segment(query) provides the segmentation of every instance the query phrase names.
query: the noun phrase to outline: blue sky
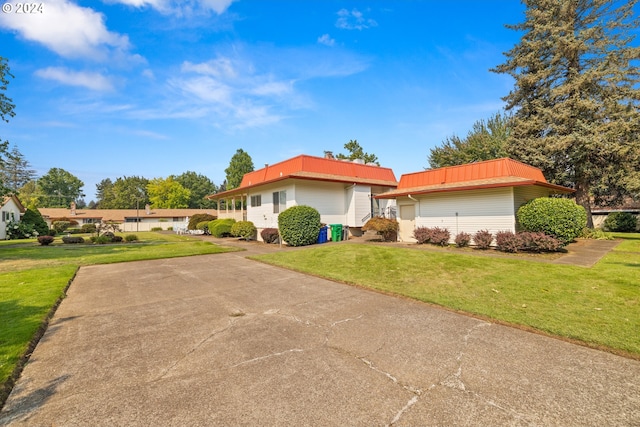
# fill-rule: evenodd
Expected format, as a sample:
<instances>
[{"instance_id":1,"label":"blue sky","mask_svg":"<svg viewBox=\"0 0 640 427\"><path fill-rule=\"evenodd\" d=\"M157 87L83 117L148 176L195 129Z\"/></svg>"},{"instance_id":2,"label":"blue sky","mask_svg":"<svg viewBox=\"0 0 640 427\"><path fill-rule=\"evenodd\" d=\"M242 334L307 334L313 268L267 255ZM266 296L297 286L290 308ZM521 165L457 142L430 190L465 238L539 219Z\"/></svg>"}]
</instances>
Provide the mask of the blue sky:
<instances>
[{"instance_id":1,"label":"blue sky","mask_svg":"<svg viewBox=\"0 0 640 427\"><path fill-rule=\"evenodd\" d=\"M218 186L225 178L224 170L238 147L250 153L256 169L301 154L322 156L324 151L344 152L344 143L356 138L366 152L377 154L382 166L392 167L397 176L427 168L429 149L453 134L464 136L475 122L500 111L513 82L509 76L493 74L488 70L504 61L503 54L519 40L519 34L503 26L523 21L524 7L516 0L390 1L128 0L81 1L71 0L44 0L36 13L17 13L17 2L9 1L9 13L0 13L0 56L7 57L14 76L6 93L16 103L16 117L0 125L0 137L17 146L40 176L53 167L63 168L83 180L87 202L94 198L95 184L105 178L138 175L151 179L191 171L207 175Z\"/></svg>"}]
</instances>

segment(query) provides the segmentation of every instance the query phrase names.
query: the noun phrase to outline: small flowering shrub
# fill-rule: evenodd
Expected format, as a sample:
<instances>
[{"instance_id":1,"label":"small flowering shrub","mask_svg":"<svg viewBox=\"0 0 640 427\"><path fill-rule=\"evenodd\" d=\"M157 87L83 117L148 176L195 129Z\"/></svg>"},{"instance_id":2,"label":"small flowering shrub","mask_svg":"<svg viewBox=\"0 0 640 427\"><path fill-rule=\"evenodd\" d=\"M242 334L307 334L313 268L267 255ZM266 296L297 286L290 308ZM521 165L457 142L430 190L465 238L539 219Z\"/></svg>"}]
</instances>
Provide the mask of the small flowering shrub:
<instances>
[{"instance_id":1,"label":"small flowering shrub","mask_svg":"<svg viewBox=\"0 0 640 427\"><path fill-rule=\"evenodd\" d=\"M473 240L476 248L481 249L489 249L493 240L493 235L487 230L480 230L473 235Z\"/></svg>"},{"instance_id":2,"label":"small flowering shrub","mask_svg":"<svg viewBox=\"0 0 640 427\"><path fill-rule=\"evenodd\" d=\"M265 228L260 233L263 241L266 243L276 243L278 240L279 235L278 233L278 229L276 228Z\"/></svg>"},{"instance_id":3,"label":"small flowering shrub","mask_svg":"<svg viewBox=\"0 0 640 427\"><path fill-rule=\"evenodd\" d=\"M419 227L414 230L413 235L413 236L416 240L418 244L423 244L430 243L431 236L430 229L426 227Z\"/></svg>"},{"instance_id":4,"label":"small flowering shrub","mask_svg":"<svg viewBox=\"0 0 640 427\"><path fill-rule=\"evenodd\" d=\"M461 232L456 235L455 239L455 243L457 247L468 247L471 241L471 235L465 232Z\"/></svg>"},{"instance_id":5,"label":"small flowering shrub","mask_svg":"<svg viewBox=\"0 0 640 427\"><path fill-rule=\"evenodd\" d=\"M414 230L413 236L416 239L418 244L430 243L435 245L444 246L448 245L450 238L450 233L448 229L437 227L430 228L428 227L419 227Z\"/></svg>"},{"instance_id":6,"label":"small flowering shrub","mask_svg":"<svg viewBox=\"0 0 640 427\"><path fill-rule=\"evenodd\" d=\"M38 237L38 233L35 229L34 225L32 224L20 222L14 220L10 220L6 226L6 230L7 240L25 239L34 238Z\"/></svg>"},{"instance_id":7,"label":"small flowering shrub","mask_svg":"<svg viewBox=\"0 0 640 427\"><path fill-rule=\"evenodd\" d=\"M522 232L517 234L521 240L521 250L532 252L556 252L562 249L565 243L556 237L547 235L541 232Z\"/></svg>"},{"instance_id":8,"label":"small flowering shrub","mask_svg":"<svg viewBox=\"0 0 640 427\"><path fill-rule=\"evenodd\" d=\"M50 244L54 241L54 237L44 235L46 236L39 236L38 239L39 244L45 246Z\"/></svg>"}]
</instances>

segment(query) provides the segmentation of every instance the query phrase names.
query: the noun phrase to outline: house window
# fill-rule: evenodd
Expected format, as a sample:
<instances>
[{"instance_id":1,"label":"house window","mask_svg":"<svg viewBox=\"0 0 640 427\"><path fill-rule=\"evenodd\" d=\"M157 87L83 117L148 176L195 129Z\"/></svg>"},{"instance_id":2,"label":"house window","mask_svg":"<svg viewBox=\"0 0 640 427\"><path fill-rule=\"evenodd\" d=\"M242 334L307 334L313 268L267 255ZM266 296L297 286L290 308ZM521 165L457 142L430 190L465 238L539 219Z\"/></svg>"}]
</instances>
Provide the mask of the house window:
<instances>
[{"instance_id":1,"label":"house window","mask_svg":"<svg viewBox=\"0 0 640 427\"><path fill-rule=\"evenodd\" d=\"M182 222L183 220L183 218L179 217L173 217L172 221L175 222Z\"/></svg>"},{"instance_id":2,"label":"house window","mask_svg":"<svg viewBox=\"0 0 640 427\"><path fill-rule=\"evenodd\" d=\"M250 206L253 207L257 207L261 206L261 195L254 195L256 196L251 196L250 202Z\"/></svg>"},{"instance_id":3,"label":"house window","mask_svg":"<svg viewBox=\"0 0 640 427\"><path fill-rule=\"evenodd\" d=\"M127 217L126 219L125 217L125 222L130 223L141 222L141 218L133 217Z\"/></svg>"},{"instance_id":4,"label":"house window","mask_svg":"<svg viewBox=\"0 0 640 427\"><path fill-rule=\"evenodd\" d=\"M281 191L277 192L273 192L273 213L279 213L285 210L286 208L286 191Z\"/></svg>"}]
</instances>

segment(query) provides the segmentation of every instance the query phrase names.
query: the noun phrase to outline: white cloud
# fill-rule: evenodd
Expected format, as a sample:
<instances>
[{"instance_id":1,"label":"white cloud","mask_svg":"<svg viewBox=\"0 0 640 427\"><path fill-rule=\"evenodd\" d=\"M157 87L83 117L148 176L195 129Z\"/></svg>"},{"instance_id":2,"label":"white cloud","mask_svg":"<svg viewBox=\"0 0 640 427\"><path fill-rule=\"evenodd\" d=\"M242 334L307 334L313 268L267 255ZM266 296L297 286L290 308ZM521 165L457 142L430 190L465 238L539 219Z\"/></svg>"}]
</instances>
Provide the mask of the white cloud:
<instances>
[{"instance_id":1,"label":"white cloud","mask_svg":"<svg viewBox=\"0 0 640 427\"><path fill-rule=\"evenodd\" d=\"M169 81L169 84L175 88L190 96L194 96L201 101L217 104L229 105L231 101L232 91L230 87L219 81L207 76L197 76L197 77L182 79L176 79Z\"/></svg>"},{"instance_id":2,"label":"white cloud","mask_svg":"<svg viewBox=\"0 0 640 427\"><path fill-rule=\"evenodd\" d=\"M98 73L86 72L80 72L72 71L62 67L47 67L49 68L40 69L35 72L36 75L45 79L53 80L66 85L82 87L97 91L108 91L113 89L113 86L110 80L106 77Z\"/></svg>"},{"instance_id":3,"label":"white cloud","mask_svg":"<svg viewBox=\"0 0 640 427\"><path fill-rule=\"evenodd\" d=\"M212 11L219 15L223 14L235 0L112 0L112 2L120 3L138 8L150 7L163 14L170 15L168 14L181 16L186 15L191 15L201 13L208 13Z\"/></svg>"},{"instance_id":4,"label":"white cloud","mask_svg":"<svg viewBox=\"0 0 640 427\"><path fill-rule=\"evenodd\" d=\"M130 45L128 37L117 33L111 32L106 28L103 15L89 8L79 6L67 0L50 0L44 3L43 13L35 14L0 14L0 26L15 31L25 39L39 43L62 56L69 58L87 58L104 61L115 56L119 57L128 52Z\"/></svg>"},{"instance_id":5,"label":"white cloud","mask_svg":"<svg viewBox=\"0 0 640 427\"><path fill-rule=\"evenodd\" d=\"M372 19L365 18L363 13L354 8L352 11L343 8L337 12L338 18L335 24L337 28L351 30L360 30L378 26L376 21Z\"/></svg>"},{"instance_id":6,"label":"white cloud","mask_svg":"<svg viewBox=\"0 0 640 427\"><path fill-rule=\"evenodd\" d=\"M335 44L335 40L332 38L331 38L329 34L323 34L322 36L318 37L317 41L319 42L317 43L323 44L329 46L334 46Z\"/></svg>"},{"instance_id":7,"label":"white cloud","mask_svg":"<svg viewBox=\"0 0 640 427\"><path fill-rule=\"evenodd\" d=\"M212 76L218 78L233 78L237 77L237 73L231 59L224 57L218 57L220 58L213 59L209 61L197 64L186 61L183 63L181 68L183 72L192 72Z\"/></svg>"}]
</instances>

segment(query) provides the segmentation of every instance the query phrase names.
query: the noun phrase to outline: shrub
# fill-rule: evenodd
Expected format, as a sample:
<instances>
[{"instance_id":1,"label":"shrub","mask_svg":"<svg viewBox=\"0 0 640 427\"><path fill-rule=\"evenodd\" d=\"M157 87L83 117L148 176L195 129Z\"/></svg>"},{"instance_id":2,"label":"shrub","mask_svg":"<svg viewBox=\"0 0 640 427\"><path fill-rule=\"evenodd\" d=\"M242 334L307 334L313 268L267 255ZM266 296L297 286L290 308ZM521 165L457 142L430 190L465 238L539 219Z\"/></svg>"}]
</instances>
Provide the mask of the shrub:
<instances>
[{"instance_id":1,"label":"shrub","mask_svg":"<svg viewBox=\"0 0 640 427\"><path fill-rule=\"evenodd\" d=\"M396 240L397 232L399 228L399 223L394 219L390 219L382 217L373 217L367 221L362 228L363 231L371 230L375 231L383 237L383 241L392 241Z\"/></svg>"},{"instance_id":2,"label":"shrub","mask_svg":"<svg viewBox=\"0 0 640 427\"><path fill-rule=\"evenodd\" d=\"M455 239L455 243L457 247L468 247L471 241L471 235L465 232L461 232L456 235Z\"/></svg>"},{"instance_id":3,"label":"shrub","mask_svg":"<svg viewBox=\"0 0 640 427\"><path fill-rule=\"evenodd\" d=\"M585 228L581 236L582 237L586 239L607 240L613 240L613 237L604 232L602 229L595 229Z\"/></svg>"},{"instance_id":4,"label":"shrub","mask_svg":"<svg viewBox=\"0 0 640 427\"><path fill-rule=\"evenodd\" d=\"M34 230L38 232L38 235L48 235L49 229L47 224L40 213L37 209L26 209L25 213L22 215L21 222L27 224L31 224Z\"/></svg>"},{"instance_id":5,"label":"shrub","mask_svg":"<svg viewBox=\"0 0 640 427\"><path fill-rule=\"evenodd\" d=\"M522 249L522 241L521 236L510 231L500 231L495 234L496 246L499 251L515 253L520 249Z\"/></svg>"},{"instance_id":6,"label":"shrub","mask_svg":"<svg viewBox=\"0 0 640 427\"><path fill-rule=\"evenodd\" d=\"M69 221L57 220L59 221L54 221L52 224L53 229L58 233L61 233L65 231L70 226L70 222Z\"/></svg>"},{"instance_id":7,"label":"shrub","mask_svg":"<svg viewBox=\"0 0 640 427\"><path fill-rule=\"evenodd\" d=\"M430 229L426 227L419 227L415 229L413 233L413 237L416 239L418 244L422 244L429 243L431 238L431 236Z\"/></svg>"},{"instance_id":8,"label":"shrub","mask_svg":"<svg viewBox=\"0 0 640 427\"><path fill-rule=\"evenodd\" d=\"M52 236L52 237L57 235L56 231L53 229L49 229L47 233L46 234L50 236Z\"/></svg>"},{"instance_id":9,"label":"shrub","mask_svg":"<svg viewBox=\"0 0 640 427\"><path fill-rule=\"evenodd\" d=\"M84 238L80 236L63 236L62 239L63 243L68 244L80 244L85 242Z\"/></svg>"},{"instance_id":10,"label":"shrub","mask_svg":"<svg viewBox=\"0 0 640 427\"><path fill-rule=\"evenodd\" d=\"M132 234L129 234L125 236L124 239L126 242L133 242L138 240L138 237L136 235Z\"/></svg>"},{"instance_id":11,"label":"shrub","mask_svg":"<svg viewBox=\"0 0 640 427\"><path fill-rule=\"evenodd\" d=\"M491 245L493 241L493 235L487 230L480 230L473 235L473 240L476 248L481 249L488 249Z\"/></svg>"},{"instance_id":12,"label":"shrub","mask_svg":"<svg viewBox=\"0 0 640 427\"><path fill-rule=\"evenodd\" d=\"M39 244L45 246L50 244L54 241L54 237L45 235L43 236L39 236L38 239Z\"/></svg>"},{"instance_id":13,"label":"shrub","mask_svg":"<svg viewBox=\"0 0 640 427\"><path fill-rule=\"evenodd\" d=\"M277 228L265 228L260 233L263 241L266 243L275 243L277 242L279 237L279 233Z\"/></svg>"},{"instance_id":14,"label":"shrub","mask_svg":"<svg viewBox=\"0 0 640 427\"><path fill-rule=\"evenodd\" d=\"M163 231L162 227L153 227L149 230L153 232Z\"/></svg>"},{"instance_id":15,"label":"shrub","mask_svg":"<svg viewBox=\"0 0 640 427\"><path fill-rule=\"evenodd\" d=\"M98 244L104 244L111 243L111 238L107 236L103 235L99 235L101 236L92 236L91 239L92 242Z\"/></svg>"},{"instance_id":16,"label":"shrub","mask_svg":"<svg viewBox=\"0 0 640 427\"><path fill-rule=\"evenodd\" d=\"M207 235L211 233L209 233L208 224L212 221L202 221L197 224L196 227L197 230L201 230Z\"/></svg>"},{"instance_id":17,"label":"shrub","mask_svg":"<svg viewBox=\"0 0 640 427\"><path fill-rule=\"evenodd\" d=\"M23 239L34 238L38 236L38 232L34 228L33 224L18 222L14 220L10 220L6 225L6 232L7 240Z\"/></svg>"},{"instance_id":18,"label":"shrub","mask_svg":"<svg viewBox=\"0 0 640 427\"><path fill-rule=\"evenodd\" d=\"M96 225L91 223L86 223L88 224L83 224L81 227L81 232L84 233L95 233L96 231Z\"/></svg>"},{"instance_id":19,"label":"shrub","mask_svg":"<svg viewBox=\"0 0 640 427\"><path fill-rule=\"evenodd\" d=\"M572 241L581 234L587 222L587 217L585 209L581 206L577 205L573 200L557 198L539 198L528 201L518 209L517 216L518 221L523 231L540 232L556 237L566 244Z\"/></svg>"},{"instance_id":20,"label":"shrub","mask_svg":"<svg viewBox=\"0 0 640 427\"><path fill-rule=\"evenodd\" d=\"M450 238L450 232L445 228L435 227L431 228L425 227L419 227L414 230L413 236L417 239L418 244L430 243L435 245L444 246L448 245Z\"/></svg>"},{"instance_id":21,"label":"shrub","mask_svg":"<svg viewBox=\"0 0 640 427\"><path fill-rule=\"evenodd\" d=\"M118 235L111 237L111 242L115 243L119 243L123 241L123 237L121 236L116 236Z\"/></svg>"},{"instance_id":22,"label":"shrub","mask_svg":"<svg viewBox=\"0 0 640 427\"><path fill-rule=\"evenodd\" d=\"M208 227L209 232L212 236L220 238L225 237L229 237L231 234L231 229L232 225L236 222L235 220L230 218L224 219L217 219L209 222Z\"/></svg>"},{"instance_id":23,"label":"shrub","mask_svg":"<svg viewBox=\"0 0 640 427\"><path fill-rule=\"evenodd\" d=\"M521 250L533 252L556 252L562 249L564 243L560 240L554 237L538 232L522 232L518 234L521 240Z\"/></svg>"},{"instance_id":24,"label":"shrub","mask_svg":"<svg viewBox=\"0 0 640 427\"><path fill-rule=\"evenodd\" d=\"M197 229L197 225L202 222L207 222L207 223L217 219L217 216L208 214L196 214L189 218L189 220L187 228L189 230L193 230Z\"/></svg>"},{"instance_id":25,"label":"shrub","mask_svg":"<svg viewBox=\"0 0 640 427\"><path fill-rule=\"evenodd\" d=\"M256 234L257 230L253 223L249 221L238 221L233 224L230 231L232 236L237 237L244 238L242 239L248 240L255 239Z\"/></svg>"},{"instance_id":26,"label":"shrub","mask_svg":"<svg viewBox=\"0 0 640 427\"><path fill-rule=\"evenodd\" d=\"M628 212L613 212L608 214L604 222L604 228L606 231L617 232L632 232L636 231L637 226L638 222L637 218L632 214Z\"/></svg>"},{"instance_id":27,"label":"shrub","mask_svg":"<svg viewBox=\"0 0 640 427\"><path fill-rule=\"evenodd\" d=\"M320 216L319 212L310 206L300 205L298 206L293 206L280 213L278 217L278 227L283 240L291 246L301 246L313 244L317 241L321 227Z\"/></svg>"}]
</instances>

